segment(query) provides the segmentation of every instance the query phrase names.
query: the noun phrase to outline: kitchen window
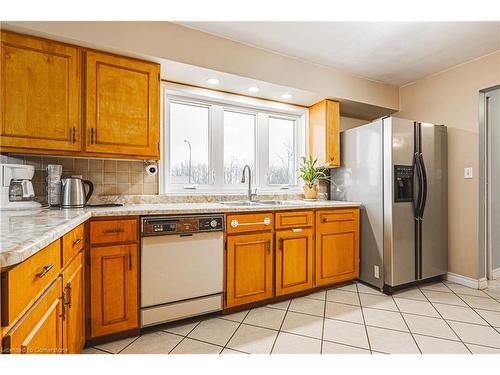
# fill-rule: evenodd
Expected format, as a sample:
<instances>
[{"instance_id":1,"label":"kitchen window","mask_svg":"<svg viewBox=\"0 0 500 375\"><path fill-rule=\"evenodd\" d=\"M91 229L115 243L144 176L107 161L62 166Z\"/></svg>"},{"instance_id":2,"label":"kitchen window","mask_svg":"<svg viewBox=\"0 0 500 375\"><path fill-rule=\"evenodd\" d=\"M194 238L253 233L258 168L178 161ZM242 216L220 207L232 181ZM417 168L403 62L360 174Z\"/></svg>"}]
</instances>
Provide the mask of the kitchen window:
<instances>
[{"instance_id":1,"label":"kitchen window","mask_svg":"<svg viewBox=\"0 0 500 375\"><path fill-rule=\"evenodd\" d=\"M163 84L163 99L162 162L160 170L160 192L165 192L205 193L244 192L248 184L241 184L242 169L247 163L252 169L252 187L264 192L293 190L298 189L297 166L299 158L305 154L306 146L305 129L306 109L286 104L261 100L199 88L192 88L177 84Z\"/></svg>"}]
</instances>

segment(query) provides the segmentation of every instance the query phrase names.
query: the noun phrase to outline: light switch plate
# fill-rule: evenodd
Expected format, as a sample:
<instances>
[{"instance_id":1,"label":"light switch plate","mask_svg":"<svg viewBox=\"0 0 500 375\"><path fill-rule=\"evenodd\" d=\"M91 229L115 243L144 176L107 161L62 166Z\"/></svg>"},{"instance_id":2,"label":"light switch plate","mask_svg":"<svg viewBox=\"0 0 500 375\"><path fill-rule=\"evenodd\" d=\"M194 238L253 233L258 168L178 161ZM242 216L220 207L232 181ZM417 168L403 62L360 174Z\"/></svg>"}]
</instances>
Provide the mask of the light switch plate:
<instances>
[{"instance_id":1,"label":"light switch plate","mask_svg":"<svg viewBox=\"0 0 500 375\"><path fill-rule=\"evenodd\" d=\"M472 179L473 175L473 168L471 167L465 167L464 170L464 179Z\"/></svg>"}]
</instances>

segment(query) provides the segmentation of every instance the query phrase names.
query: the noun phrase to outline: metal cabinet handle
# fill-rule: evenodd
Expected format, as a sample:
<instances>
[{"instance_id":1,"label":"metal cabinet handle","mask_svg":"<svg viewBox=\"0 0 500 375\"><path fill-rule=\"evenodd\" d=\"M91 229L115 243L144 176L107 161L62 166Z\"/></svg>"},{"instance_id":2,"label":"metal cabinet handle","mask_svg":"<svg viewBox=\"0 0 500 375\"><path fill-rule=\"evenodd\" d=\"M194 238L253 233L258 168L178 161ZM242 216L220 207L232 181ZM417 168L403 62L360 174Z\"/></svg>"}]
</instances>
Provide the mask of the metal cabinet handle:
<instances>
[{"instance_id":1,"label":"metal cabinet handle","mask_svg":"<svg viewBox=\"0 0 500 375\"><path fill-rule=\"evenodd\" d=\"M41 272L37 273L36 276L36 277L41 278L45 276L54 266L54 264L49 264L51 265L44 266Z\"/></svg>"},{"instance_id":2,"label":"metal cabinet handle","mask_svg":"<svg viewBox=\"0 0 500 375\"><path fill-rule=\"evenodd\" d=\"M321 220L321 222L325 223L326 221L327 223L327 218L323 217Z\"/></svg>"},{"instance_id":3,"label":"metal cabinet handle","mask_svg":"<svg viewBox=\"0 0 500 375\"><path fill-rule=\"evenodd\" d=\"M68 306L68 308L71 308L72 298L71 287L71 283L67 283L66 287L65 288L65 299L64 304Z\"/></svg>"},{"instance_id":4,"label":"metal cabinet handle","mask_svg":"<svg viewBox=\"0 0 500 375\"><path fill-rule=\"evenodd\" d=\"M255 222L243 223L239 223L238 220L234 219L231 222L231 227L236 228L239 226L243 226L260 225L268 225L271 223L271 219L267 217L261 222Z\"/></svg>"},{"instance_id":5,"label":"metal cabinet handle","mask_svg":"<svg viewBox=\"0 0 500 375\"><path fill-rule=\"evenodd\" d=\"M299 233L303 231L303 229L301 228L297 228L290 230L294 233Z\"/></svg>"},{"instance_id":6,"label":"metal cabinet handle","mask_svg":"<svg viewBox=\"0 0 500 375\"><path fill-rule=\"evenodd\" d=\"M111 234L124 232L124 229L122 228L112 228L114 229L109 229L104 231L105 234Z\"/></svg>"},{"instance_id":7,"label":"metal cabinet handle","mask_svg":"<svg viewBox=\"0 0 500 375\"><path fill-rule=\"evenodd\" d=\"M270 242L271 241L267 242L267 253L270 253L271 247Z\"/></svg>"},{"instance_id":8,"label":"metal cabinet handle","mask_svg":"<svg viewBox=\"0 0 500 375\"><path fill-rule=\"evenodd\" d=\"M278 248L279 250L283 250L284 246L283 248L284 241L281 237L278 242Z\"/></svg>"},{"instance_id":9,"label":"metal cabinet handle","mask_svg":"<svg viewBox=\"0 0 500 375\"><path fill-rule=\"evenodd\" d=\"M91 132L90 143L93 144L94 142L94 132L95 134L94 128L91 128Z\"/></svg>"},{"instance_id":10,"label":"metal cabinet handle","mask_svg":"<svg viewBox=\"0 0 500 375\"><path fill-rule=\"evenodd\" d=\"M129 259L129 271L132 271L132 256L130 250L128 255Z\"/></svg>"},{"instance_id":11,"label":"metal cabinet handle","mask_svg":"<svg viewBox=\"0 0 500 375\"><path fill-rule=\"evenodd\" d=\"M76 129L74 125L72 128L72 143L75 143L76 141Z\"/></svg>"},{"instance_id":12,"label":"metal cabinet handle","mask_svg":"<svg viewBox=\"0 0 500 375\"><path fill-rule=\"evenodd\" d=\"M62 296L58 298L62 302L61 305L61 314L58 316L61 317L63 321L66 319L66 305L64 297L64 295L62 295ZM59 303L58 301L57 303Z\"/></svg>"},{"instance_id":13,"label":"metal cabinet handle","mask_svg":"<svg viewBox=\"0 0 500 375\"><path fill-rule=\"evenodd\" d=\"M80 239L75 240L72 244L72 246L75 246L79 244L82 240Z\"/></svg>"}]
</instances>

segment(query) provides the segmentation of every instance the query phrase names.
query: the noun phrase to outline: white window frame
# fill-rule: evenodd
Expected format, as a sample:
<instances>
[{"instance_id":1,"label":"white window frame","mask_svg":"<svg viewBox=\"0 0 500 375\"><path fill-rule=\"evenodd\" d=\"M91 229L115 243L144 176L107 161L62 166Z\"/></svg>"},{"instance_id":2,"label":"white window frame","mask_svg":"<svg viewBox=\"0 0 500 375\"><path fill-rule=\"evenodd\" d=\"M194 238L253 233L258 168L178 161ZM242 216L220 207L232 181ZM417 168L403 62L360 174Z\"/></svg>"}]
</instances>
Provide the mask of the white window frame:
<instances>
[{"instance_id":1,"label":"white window frame","mask_svg":"<svg viewBox=\"0 0 500 375\"><path fill-rule=\"evenodd\" d=\"M268 184L267 173L269 165L268 117L286 119L295 121L294 141L295 153L295 166L297 167L301 156L305 156L307 149L306 129L307 125L307 108L276 102L227 93L168 82L162 82L162 91L161 151L162 157L160 163L159 177L160 185L160 194L179 193L190 194L224 193L244 193L247 189L247 184L242 184L237 186L224 184L223 160L224 156L223 149L223 122L224 110L256 115L255 128L255 165L251 173L256 177L252 183L252 187L263 193L286 192L294 193L302 191L297 176L295 185L274 185ZM184 184L170 184L169 115L169 106L170 102L195 105L209 108L209 184L198 185L195 190L187 189Z\"/></svg>"}]
</instances>

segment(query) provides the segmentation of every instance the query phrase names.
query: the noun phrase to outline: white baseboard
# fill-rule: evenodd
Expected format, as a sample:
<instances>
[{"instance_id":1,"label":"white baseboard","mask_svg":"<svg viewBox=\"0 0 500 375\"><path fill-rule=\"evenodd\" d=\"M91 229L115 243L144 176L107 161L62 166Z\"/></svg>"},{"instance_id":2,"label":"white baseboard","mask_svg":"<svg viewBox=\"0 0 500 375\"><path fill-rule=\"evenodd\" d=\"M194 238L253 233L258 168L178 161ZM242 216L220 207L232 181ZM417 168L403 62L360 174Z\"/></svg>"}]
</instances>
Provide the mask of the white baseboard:
<instances>
[{"instance_id":1,"label":"white baseboard","mask_svg":"<svg viewBox=\"0 0 500 375\"><path fill-rule=\"evenodd\" d=\"M491 275L492 279L496 279L500 278L500 268L495 268L497 269L492 270Z\"/></svg>"},{"instance_id":2,"label":"white baseboard","mask_svg":"<svg viewBox=\"0 0 500 375\"><path fill-rule=\"evenodd\" d=\"M487 287L487 282L486 278L476 279L461 275L450 272L449 272L445 275L445 279L452 282L472 288L477 289L483 289Z\"/></svg>"}]
</instances>

